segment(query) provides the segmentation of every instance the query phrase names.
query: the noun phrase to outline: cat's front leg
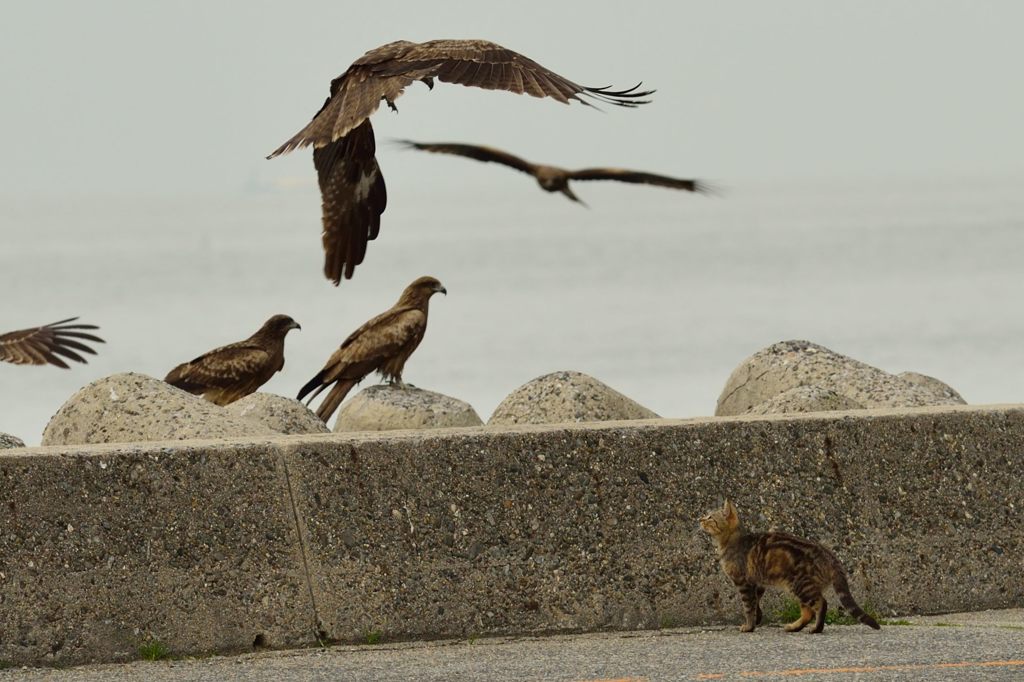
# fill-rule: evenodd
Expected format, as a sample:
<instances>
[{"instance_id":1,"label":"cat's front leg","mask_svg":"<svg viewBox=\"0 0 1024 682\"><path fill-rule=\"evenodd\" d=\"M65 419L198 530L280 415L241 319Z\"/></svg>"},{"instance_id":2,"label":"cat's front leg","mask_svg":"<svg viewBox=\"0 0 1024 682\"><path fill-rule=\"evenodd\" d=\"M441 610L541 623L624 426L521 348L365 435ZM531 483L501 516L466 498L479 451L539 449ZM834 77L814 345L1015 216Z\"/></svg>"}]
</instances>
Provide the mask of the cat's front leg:
<instances>
[{"instance_id":1,"label":"cat's front leg","mask_svg":"<svg viewBox=\"0 0 1024 682\"><path fill-rule=\"evenodd\" d=\"M745 584L738 587L740 593L744 608L745 623L739 627L741 632L752 632L759 621L758 617L759 607L759 599L758 586L751 584Z\"/></svg>"}]
</instances>

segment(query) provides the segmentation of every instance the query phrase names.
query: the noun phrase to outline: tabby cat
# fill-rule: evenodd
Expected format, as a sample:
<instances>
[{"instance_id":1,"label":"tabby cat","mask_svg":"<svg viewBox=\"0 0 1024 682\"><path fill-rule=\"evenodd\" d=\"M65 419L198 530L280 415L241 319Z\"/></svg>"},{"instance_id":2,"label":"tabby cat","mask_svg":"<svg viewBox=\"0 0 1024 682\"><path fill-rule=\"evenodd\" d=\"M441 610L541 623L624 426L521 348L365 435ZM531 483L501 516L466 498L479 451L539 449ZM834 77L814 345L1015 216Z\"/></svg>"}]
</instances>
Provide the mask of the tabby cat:
<instances>
[{"instance_id":1,"label":"tabby cat","mask_svg":"<svg viewBox=\"0 0 1024 682\"><path fill-rule=\"evenodd\" d=\"M727 499L722 508L709 513L700 519L700 527L716 542L721 567L738 588L744 605L745 621L739 628L741 632L751 632L762 620L760 601L766 586L777 586L787 590L800 601L801 615L797 620L785 626L785 631L794 632L802 629L815 617L814 633L820 633L824 628L827 604L822 591L829 586L833 588L844 608L861 622L875 629L880 629L880 625L857 604L850 593L845 572L835 555L821 544L782 533L748 533L740 525L737 510Z\"/></svg>"}]
</instances>

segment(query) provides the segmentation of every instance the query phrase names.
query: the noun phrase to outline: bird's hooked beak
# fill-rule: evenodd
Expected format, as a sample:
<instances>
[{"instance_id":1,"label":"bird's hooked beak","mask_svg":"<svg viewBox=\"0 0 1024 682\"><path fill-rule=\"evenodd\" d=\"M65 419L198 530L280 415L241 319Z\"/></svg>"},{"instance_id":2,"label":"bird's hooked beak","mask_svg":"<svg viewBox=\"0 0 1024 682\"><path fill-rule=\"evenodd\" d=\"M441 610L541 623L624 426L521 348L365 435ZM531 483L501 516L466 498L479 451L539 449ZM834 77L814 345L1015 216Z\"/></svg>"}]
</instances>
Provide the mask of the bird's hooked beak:
<instances>
[{"instance_id":1,"label":"bird's hooked beak","mask_svg":"<svg viewBox=\"0 0 1024 682\"><path fill-rule=\"evenodd\" d=\"M288 330L294 329L301 330L301 326L298 322L293 321L292 322L289 326Z\"/></svg>"},{"instance_id":2,"label":"bird's hooked beak","mask_svg":"<svg viewBox=\"0 0 1024 682\"><path fill-rule=\"evenodd\" d=\"M433 291L436 293L441 293L445 295L447 295L447 291L445 287L443 285L439 284L434 287Z\"/></svg>"}]
</instances>

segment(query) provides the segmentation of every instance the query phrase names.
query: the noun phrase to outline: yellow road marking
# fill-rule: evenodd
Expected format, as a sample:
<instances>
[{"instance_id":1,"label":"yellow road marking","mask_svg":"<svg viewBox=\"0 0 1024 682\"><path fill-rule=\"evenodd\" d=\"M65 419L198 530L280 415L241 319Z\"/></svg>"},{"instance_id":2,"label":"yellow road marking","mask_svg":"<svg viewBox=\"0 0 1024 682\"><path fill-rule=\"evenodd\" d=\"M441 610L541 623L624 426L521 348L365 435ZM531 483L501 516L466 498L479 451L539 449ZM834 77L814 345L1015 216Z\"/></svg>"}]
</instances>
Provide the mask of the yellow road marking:
<instances>
[{"instance_id":1,"label":"yellow road marking","mask_svg":"<svg viewBox=\"0 0 1024 682\"><path fill-rule=\"evenodd\" d=\"M741 677L748 678L777 677L796 677L815 674L835 674L848 673L855 674L877 672L932 670L938 670L968 668L1019 667L1024 667L1024 660L1004 660L998 661L955 662L947 663L921 664L907 664L876 666L842 667L832 668L814 668L792 669L773 671L742 671L734 674ZM724 673L705 673L696 675L695 679L703 680L708 679L723 679L728 675Z\"/></svg>"}]
</instances>

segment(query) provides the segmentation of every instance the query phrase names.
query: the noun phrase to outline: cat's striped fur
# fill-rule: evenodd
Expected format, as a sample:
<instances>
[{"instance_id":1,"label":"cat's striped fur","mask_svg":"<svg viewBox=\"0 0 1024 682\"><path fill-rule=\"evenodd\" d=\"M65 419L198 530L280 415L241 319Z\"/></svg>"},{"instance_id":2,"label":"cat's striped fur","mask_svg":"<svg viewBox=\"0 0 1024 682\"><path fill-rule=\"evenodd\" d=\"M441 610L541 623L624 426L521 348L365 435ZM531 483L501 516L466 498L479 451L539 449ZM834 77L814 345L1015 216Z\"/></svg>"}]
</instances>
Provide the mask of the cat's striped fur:
<instances>
[{"instance_id":1,"label":"cat's striped fur","mask_svg":"<svg viewBox=\"0 0 1024 682\"><path fill-rule=\"evenodd\" d=\"M700 519L700 527L712 537L716 544L722 568L738 588L744 605L745 621L739 631L752 632L762 619L760 600L767 586L780 587L789 591L800 602L801 616L784 627L787 632L801 631L813 618L815 622L814 633L823 631L827 607L823 592L828 586L833 588L844 608L861 622L875 629L880 629L879 624L858 605L850 593L845 571L834 554L821 544L783 533L748 533L740 526L737 509L727 499L722 508L711 512Z\"/></svg>"}]
</instances>

